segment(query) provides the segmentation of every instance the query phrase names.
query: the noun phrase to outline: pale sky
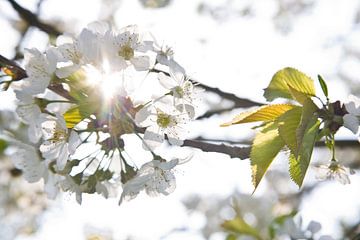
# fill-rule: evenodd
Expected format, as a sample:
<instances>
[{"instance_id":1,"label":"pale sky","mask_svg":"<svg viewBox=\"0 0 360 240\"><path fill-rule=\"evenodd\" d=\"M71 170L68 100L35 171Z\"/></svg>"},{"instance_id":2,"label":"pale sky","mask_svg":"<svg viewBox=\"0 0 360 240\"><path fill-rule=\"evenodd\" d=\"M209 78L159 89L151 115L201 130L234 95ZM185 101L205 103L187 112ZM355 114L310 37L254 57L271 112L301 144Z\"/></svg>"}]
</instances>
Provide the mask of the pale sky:
<instances>
[{"instance_id":1,"label":"pale sky","mask_svg":"<svg viewBox=\"0 0 360 240\"><path fill-rule=\"evenodd\" d=\"M174 48L176 60L183 65L191 76L199 81L253 100L264 102L262 93L274 73L283 67L292 66L315 78L320 73L328 82L330 95L333 100L346 98L350 90L335 76L342 53L343 46L357 39L360 31L351 27L359 2L355 0L318 0L309 12L302 15L294 21L293 31L287 34L283 34L276 30L272 21L276 8L274 1L264 0L254 1L255 16L245 18L234 16L220 22L213 20L209 15L199 15L196 10L200 0L174 0L168 8L156 10L143 9L136 0L123 0L115 16L119 28L133 23L150 32L161 41ZM81 207L75 201L75 196L60 196L53 208L45 214L40 230L33 238L18 238L22 239L83 239L84 226L89 225L99 228L112 229L115 239L122 239L130 235L140 239L157 239L174 228L192 225L195 229L201 227L201 221L195 218L189 218L180 200L194 193L204 196L214 195L227 196L235 190L245 193L252 193L249 160L231 159L223 154L202 153L198 151L190 162L180 167L176 174L177 178L177 188L174 193L166 197L151 198L143 194L118 208L118 199L105 200L98 196L84 197ZM339 234L334 226L338 217L349 220L359 217L360 204L354 196L360 196L360 177L358 173L351 177L352 185L343 186L335 182L325 184L310 195L301 207L301 214L305 223L315 219L323 224L323 234ZM63 20L77 33L90 22L99 19L99 1L93 0L48 0L43 3L42 15L44 19L53 18ZM202 134L211 138L242 139L254 133L247 127L218 128L219 123L227 120L239 110L222 117L215 117L204 124L196 123L191 127L192 135ZM0 22L1 30L6 33L6 38L0 37L0 53L6 56L11 56L13 47L17 41L17 35L3 18L16 16L5 1L0 1ZM45 49L47 40L46 35L37 31L25 45L29 48L34 47ZM11 93L3 94L0 98L0 107L11 108ZM19 3L34 10L34 1L19 1ZM284 168L284 159L278 159L272 168ZM260 196L267 184L261 184L254 196ZM198 233L189 233L188 239L202 239ZM184 239L184 235L173 234L168 239ZM314 173L309 173L305 181L314 182ZM226 0L208 1L215 6ZM342 137L350 137L349 132L343 131ZM350 71L360 72L352 67L345 66ZM349 66L359 66L353 60ZM292 187L296 189L295 184L288 182ZM321 156L315 154L316 161Z\"/></svg>"}]
</instances>

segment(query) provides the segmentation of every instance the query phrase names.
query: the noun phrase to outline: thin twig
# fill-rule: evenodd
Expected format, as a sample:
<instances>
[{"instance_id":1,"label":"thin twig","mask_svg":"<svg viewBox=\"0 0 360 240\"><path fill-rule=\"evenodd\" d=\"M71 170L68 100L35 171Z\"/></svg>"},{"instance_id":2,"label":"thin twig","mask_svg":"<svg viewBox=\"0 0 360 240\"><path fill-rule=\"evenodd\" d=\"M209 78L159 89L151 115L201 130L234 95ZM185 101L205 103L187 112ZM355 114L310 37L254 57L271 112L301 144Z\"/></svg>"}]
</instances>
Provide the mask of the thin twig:
<instances>
[{"instance_id":1,"label":"thin twig","mask_svg":"<svg viewBox=\"0 0 360 240\"><path fill-rule=\"evenodd\" d=\"M251 148L249 147L242 147L232 146L224 144L215 144L201 141L193 140L185 140L182 146L197 148L205 152L212 152L223 153L228 155L232 158L239 158L242 160L249 158Z\"/></svg>"},{"instance_id":2,"label":"thin twig","mask_svg":"<svg viewBox=\"0 0 360 240\"><path fill-rule=\"evenodd\" d=\"M52 26L41 21L36 14L33 13L29 10L21 6L14 0L7 0L11 5L16 12L18 13L21 18L27 22L30 26L34 26L47 33L50 35L58 36L62 34L62 33L53 26Z\"/></svg>"}]
</instances>

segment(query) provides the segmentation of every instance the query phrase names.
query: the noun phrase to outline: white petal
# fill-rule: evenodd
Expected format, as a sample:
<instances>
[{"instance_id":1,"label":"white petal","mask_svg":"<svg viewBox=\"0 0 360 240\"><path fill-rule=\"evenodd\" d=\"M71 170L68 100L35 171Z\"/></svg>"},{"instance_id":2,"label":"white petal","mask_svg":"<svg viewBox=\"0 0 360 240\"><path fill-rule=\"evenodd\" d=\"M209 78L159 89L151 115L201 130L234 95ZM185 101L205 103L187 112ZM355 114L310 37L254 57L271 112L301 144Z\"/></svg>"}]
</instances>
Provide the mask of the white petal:
<instances>
[{"instance_id":1,"label":"white petal","mask_svg":"<svg viewBox=\"0 0 360 240\"><path fill-rule=\"evenodd\" d=\"M175 61L171 61L169 66L170 74L178 83L182 83L185 77L185 69L176 62Z\"/></svg>"},{"instance_id":2,"label":"white petal","mask_svg":"<svg viewBox=\"0 0 360 240\"><path fill-rule=\"evenodd\" d=\"M44 189L47 194L48 198L53 199L55 199L59 191L59 189L57 185L58 184L58 180L56 175L50 172L48 172L48 175L45 180L45 184Z\"/></svg>"},{"instance_id":3,"label":"white petal","mask_svg":"<svg viewBox=\"0 0 360 240\"><path fill-rule=\"evenodd\" d=\"M171 170L173 168L177 165L178 165L179 161L178 159L173 159L173 160L166 162L161 162L159 163L159 167L164 170Z\"/></svg>"},{"instance_id":4,"label":"white petal","mask_svg":"<svg viewBox=\"0 0 360 240\"><path fill-rule=\"evenodd\" d=\"M315 221L311 221L308 226L307 229L309 231L314 234L315 233L319 232L321 229L321 225L320 223Z\"/></svg>"},{"instance_id":5,"label":"white petal","mask_svg":"<svg viewBox=\"0 0 360 240\"><path fill-rule=\"evenodd\" d=\"M63 144L58 142L56 143L49 141L45 141L40 145L39 149L42 153L42 156L47 159L54 159L58 157L60 153L60 150Z\"/></svg>"},{"instance_id":6,"label":"white petal","mask_svg":"<svg viewBox=\"0 0 360 240\"><path fill-rule=\"evenodd\" d=\"M70 134L69 141L69 152L70 154L74 154L77 148L81 143L81 141L80 137L77 132L76 133L73 129Z\"/></svg>"},{"instance_id":7,"label":"white petal","mask_svg":"<svg viewBox=\"0 0 360 240\"><path fill-rule=\"evenodd\" d=\"M346 109L348 113L355 116L360 117L360 99L353 95L350 95L348 98L348 103L346 103L344 104Z\"/></svg>"},{"instance_id":8,"label":"white petal","mask_svg":"<svg viewBox=\"0 0 360 240\"><path fill-rule=\"evenodd\" d=\"M108 31L110 30L110 27L108 23L104 21L96 21L87 25L87 29L88 29L95 33L103 35Z\"/></svg>"},{"instance_id":9,"label":"white petal","mask_svg":"<svg viewBox=\"0 0 360 240\"><path fill-rule=\"evenodd\" d=\"M62 45L70 43L71 45L74 41L74 40L71 36L64 34L62 36L61 34L58 38L57 36L56 42L56 46L58 46L58 47Z\"/></svg>"},{"instance_id":10,"label":"white petal","mask_svg":"<svg viewBox=\"0 0 360 240\"><path fill-rule=\"evenodd\" d=\"M50 74L54 73L55 70L57 65L58 59L62 58L61 57L60 53L58 52L56 48L52 47L46 51L46 57L48 62L47 73Z\"/></svg>"},{"instance_id":11,"label":"white petal","mask_svg":"<svg viewBox=\"0 0 360 240\"><path fill-rule=\"evenodd\" d=\"M56 161L57 166L60 171L64 169L68 159L69 153L68 148L68 144L66 143L67 144L63 144L62 148L60 148L60 153Z\"/></svg>"},{"instance_id":12,"label":"white petal","mask_svg":"<svg viewBox=\"0 0 360 240\"><path fill-rule=\"evenodd\" d=\"M195 115L195 107L193 105L187 104L180 104L176 106L177 107L175 108L181 112L186 112L186 113L190 119L194 119Z\"/></svg>"},{"instance_id":13,"label":"white petal","mask_svg":"<svg viewBox=\"0 0 360 240\"><path fill-rule=\"evenodd\" d=\"M64 118L63 115L59 114L61 113L56 113L57 120L56 118L56 120L58 124L62 130L66 130L67 131L66 123Z\"/></svg>"},{"instance_id":14,"label":"white petal","mask_svg":"<svg viewBox=\"0 0 360 240\"><path fill-rule=\"evenodd\" d=\"M23 122L28 124L36 122L37 119L41 113L40 108L35 104L24 104L20 103L17 108L16 111L16 112L18 115L23 121Z\"/></svg>"},{"instance_id":15,"label":"white petal","mask_svg":"<svg viewBox=\"0 0 360 240\"><path fill-rule=\"evenodd\" d=\"M30 103L34 103L33 96L23 91L15 90L14 91L16 95L16 98L22 102L22 103L26 103L26 104Z\"/></svg>"},{"instance_id":16,"label":"white petal","mask_svg":"<svg viewBox=\"0 0 360 240\"><path fill-rule=\"evenodd\" d=\"M137 56L139 57L135 57L130 60L131 62L134 66L137 71L145 71L149 69L150 65L150 60L148 56Z\"/></svg>"},{"instance_id":17,"label":"white petal","mask_svg":"<svg viewBox=\"0 0 360 240\"><path fill-rule=\"evenodd\" d=\"M37 143L41 137L42 133L42 130L40 125L36 123L32 123L31 125L30 123L28 130L28 134L29 140L33 143Z\"/></svg>"},{"instance_id":18,"label":"white petal","mask_svg":"<svg viewBox=\"0 0 360 240\"><path fill-rule=\"evenodd\" d=\"M145 131L144 135L144 139L143 148L147 150L153 150L161 145L164 140L164 135L158 131L157 130L157 129L152 127L148 127Z\"/></svg>"},{"instance_id":19,"label":"white petal","mask_svg":"<svg viewBox=\"0 0 360 240\"><path fill-rule=\"evenodd\" d=\"M138 126L142 127L146 127L152 124L152 122L150 121L148 121L148 119L151 114L151 109L148 107L143 107L136 113L135 118L135 122Z\"/></svg>"},{"instance_id":20,"label":"white petal","mask_svg":"<svg viewBox=\"0 0 360 240\"><path fill-rule=\"evenodd\" d=\"M74 65L68 66L57 69L55 73L57 77L61 78L65 78L76 72L80 67L80 65L76 64Z\"/></svg>"},{"instance_id":21,"label":"white petal","mask_svg":"<svg viewBox=\"0 0 360 240\"><path fill-rule=\"evenodd\" d=\"M45 90L49 84L50 80L50 77L45 75L40 76L30 77L23 79L23 83L22 88L23 86L23 91L31 95L35 95L37 94L44 93Z\"/></svg>"},{"instance_id":22,"label":"white petal","mask_svg":"<svg viewBox=\"0 0 360 240\"><path fill-rule=\"evenodd\" d=\"M346 114L343 118L344 123L343 126L347 128L353 132L355 135L358 131L359 125L359 121L357 117L351 114Z\"/></svg>"},{"instance_id":23,"label":"white petal","mask_svg":"<svg viewBox=\"0 0 360 240\"><path fill-rule=\"evenodd\" d=\"M168 136L169 143L172 145L179 146L183 145L184 141L180 139Z\"/></svg>"},{"instance_id":24,"label":"white petal","mask_svg":"<svg viewBox=\"0 0 360 240\"><path fill-rule=\"evenodd\" d=\"M166 89L170 90L171 89L177 86L176 82L174 81L176 80L174 80L163 73L159 73L158 76L159 83Z\"/></svg>"}]
</instances>

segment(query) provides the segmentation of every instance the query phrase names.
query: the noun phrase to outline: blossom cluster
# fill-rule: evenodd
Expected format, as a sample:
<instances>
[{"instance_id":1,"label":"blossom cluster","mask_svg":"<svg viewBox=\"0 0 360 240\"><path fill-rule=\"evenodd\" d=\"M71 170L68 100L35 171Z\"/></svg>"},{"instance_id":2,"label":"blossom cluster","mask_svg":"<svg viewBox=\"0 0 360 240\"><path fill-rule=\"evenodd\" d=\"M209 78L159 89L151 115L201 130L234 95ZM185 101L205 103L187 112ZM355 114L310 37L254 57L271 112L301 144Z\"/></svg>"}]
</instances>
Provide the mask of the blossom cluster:
<instances>
[{"instance_id":1,"label":"blossom cluster","mask_svg":"<svg viewBox=\"0 0 360 240\"><path fill-rule=\"evenodd\" d=\"M28 125L28 138L34 145L22 147L14 157L14 162L24 173L28 182L36 182L44 178L46 192L50 198L55 198L59 190L75 192L77 201L81 203L82 193L99 193L106 197L115 196L118 186L122 185L123 192L120 201L133 198L144 189L149 195L168 194L175 190L174 168L183 161L177 158L167 161L156 153L156 149L166 141L173 145L181 146L186 135L186 125L195 118L195 106L198 91L181 66L174 59L174 53L171 48L159 45L152 35L140 32L136 26L128 26L120 30L113 29L110 25L104 22L95 22L88 25L77 37L59 36L55 46L51 46L43 53L36 49L27 49L25 53L25 66L27 78L12 85L18 100L17 112L22 121ZM150 152L153 157L152 161L144 162L141 167L137 167L125 149L124 135L134 135L141 139L143 149Z\"/></svg>"},{"instance_id":2,"label":"blossom cluster","mask_svg":"<svg viewBox=\"0 0 360 240\"><path fill-rule=\"evenodd\" d=\"M355 174L355 172L353 169L346 167L342 165L333 157L330 162L330 163L317 166L314 168L317 174L316 177L319 180L335 180L342 184L350 184L350 180L349 176ZM358 134L360 123L360 98L350 94L348 98L343 105L345 114L344 112L342 119L342 125L356 135ZM360 137L357 135L359 141L360 143Z\"/></svg>"}]
</instances>

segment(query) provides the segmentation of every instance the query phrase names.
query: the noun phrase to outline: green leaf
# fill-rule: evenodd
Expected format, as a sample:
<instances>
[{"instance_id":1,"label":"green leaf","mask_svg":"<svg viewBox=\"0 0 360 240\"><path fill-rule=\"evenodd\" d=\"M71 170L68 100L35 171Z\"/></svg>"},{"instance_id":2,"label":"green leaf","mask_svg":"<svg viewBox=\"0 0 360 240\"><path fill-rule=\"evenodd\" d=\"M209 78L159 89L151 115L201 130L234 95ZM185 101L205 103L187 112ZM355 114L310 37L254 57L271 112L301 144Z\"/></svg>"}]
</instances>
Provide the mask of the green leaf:
<instances>
[{"instance_id":1,"label":"green leaf","mask_svg":"<svg viewBox=\"0 0 360 240\"><path fill-rule=\"evenodd\" d=\"M67 128L72 128L84 119L89 117L90 115L95 113L97 110L98 105L96 104L87 102L87 103L82 104L77 106L70 109L63 115L66 123Z\"/></svg>"},{"instance_id":2,"label":"green leaf","mask_svg":"<svg viewBox=\"0 0 360 240\"><path fill-rule=\"evenodd\" d=\"M252 172L252 180L255 188L254 191L255 191L263 176L267 170L273 160L282 148L284 147L285 143L279 135L278 130L278 125L275 123L269 123L263 130L256 134L255 138L253 142L250 157Z\"/></svg>"},{"instance_id":3,"label":"green leaf","mask_svg":"<svg viewBox=\"0 0 360 240\"><path fill-rule=\"evenodd\" d=\"M313 116L309 122L308 126L305 131L301 144L297 158L294 154L290 154L289 161L289 171L291 179L300 187L301 187L307 171L311 158L312 153L317 136L319 132L320 121L318 121L316 116Z\"/></svg>"},{"instance_id":4,"label":"green leaf","mask_svg":"<svg viewBox=\"0 0 360 240\"><path fill-rule=\"evenodd\" d=\"M265 89L264 96L269 102L277 98L281 98L294 99L296 100L292 95L289 88L290 87L298 92L305 94L309 96L315 96L315 89L313 80L307 76L303 73L293 68L288 67L281 70L276 73L273 77L268 87Z\"/></svg>"},{"instance_id":5,"label":"green leaf","mask_svg":"<svg viewBox=\"0 0 360 240\"><path fill-rule=\"evenodd\" d=\"M294 107L294 105L288 104L276 104L272 105L267 105L263 106L251 111L247 111L239 114L231 121L227 123L222 124L221 126L228 126L236 124L253 122L262 121L270 121L274 120L281 115Z\"/></svg>"},{"instance_id":6,"label":"green leaf","mask_svg":"<svg viewBox=\"0 0 360 240\"><path fill-rule=\"evenodd\" d=\"M280 116L278 120L279 128L279 132L280 136L291 151L294 154L298 152L297 149L298 145L297 142L297 138L296 131L299 125L301 117L302 112L302 108L300 107L294 107L294 108L288 111L281 116Z\"/></svg>"},{"instance_id":7,"label":"green leaf","mask_svg":"<svg viewBox=\"0 0 360 240\"><path fill-rule=\"evenodd\" d=\"M309 98L304 101L302 111L300 123L297 129L296 130L296 134L297 144L298 144L296 149L300 149L303 139L305 132L314 115L314 114L318 109L318 108L313 102L310 98ZM295 151L294 153L297 158L298 155L298 151Z\"/></svg>"},{"instance_id":8,"label":"green leaf","mask_svg":"<svg viewBox=\"0 0 360 240\"><path fill-rule=\"evenodd\" d=\"M8 145L7 141L6 141L2 139L0 139L0 155L4 153L4 152L8 146Z\"/></svg>"},{"instance_id":9,"label":"green leaf","mask_svg":"<svg viewBox=\"0 0 360 240\"><path fill-rule=\"evenodd\" d=\"M290 86L289 85L289 90L292 97L294 99L302 105L303 105L306 100L311 98L306 94L298 91L293 88Z\"/></svg>"},{"instance_id":10,"label":"green leaf","mask_svg":"<svg viewBox=\"0 0 360 240\"><path fill-rule=\"evenodd\" d=\"M328 98L328 88L326 83L323 78L319 75L318 76L318 80L322 90L326 98Z\"/></svg>"},{"instance_id":11,"label":"green leaf","mask_svg":"<svg viewBox=\"0 0 360 240\"><path fill-rule=\"evenodd\" d=\"M72 128L77 124L83 120L83 117L80 111L79 107L75 107L70 109L63 115L66 123L66 127L68 128Z\"/></svg>"},{"instance_id":12,"label":"green leaf","mask_svg":"<svg viewBox=\"0 0 360 240\"><path fill-rule=\"evenodd\" d=\"M232 234L229 234L226 236L226 240L236 240L237 239L236 235Z\"/></svg>"},{"instance_id":13,"label":"green leaf","mask_svg":"<svg viewBox=\"0 0 360 240\"><path fill-rule=\"evenodd\" d=\"M247 235L252 236L259 240L261 240L262 239L257 229L254 228L245 222L241 217L238 216L234 218L234 219L226 221L222 224L222 227L227 230L235 233L241 235Z\"/></svg>"}]
</instances>

